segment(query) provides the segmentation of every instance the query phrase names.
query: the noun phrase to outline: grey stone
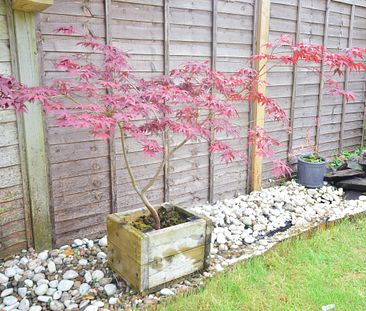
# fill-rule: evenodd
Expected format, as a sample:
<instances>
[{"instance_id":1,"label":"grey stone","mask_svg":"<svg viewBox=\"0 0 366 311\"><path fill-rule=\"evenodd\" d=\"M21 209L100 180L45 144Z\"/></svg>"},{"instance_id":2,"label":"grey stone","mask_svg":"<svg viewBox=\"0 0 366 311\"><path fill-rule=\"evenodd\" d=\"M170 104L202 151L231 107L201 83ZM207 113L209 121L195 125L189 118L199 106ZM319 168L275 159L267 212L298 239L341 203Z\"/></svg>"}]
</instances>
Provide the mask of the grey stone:
<instances>
[{"instance_id":1,"label":"grey stone","mask_svg":"<svg viewBox=\"0 0 366 311\"><path fill-rule=\"evenodd\" d=\"M167 288L164 288L160 291L161 295L166 296L172 296L176 294L171 290L172 289Z\"/></svg>"},{"instance_id":2,"label":"grey stone","mask_svg":"<svg viewBox=\"0 0 366 311\"><path fill-rule=\"evenodd\" d=\"M21 287L17 289L19 290L17 291L19 296L22 298L24 298L26 296L27 292L27 288L25 287Z\"/></svg>"},{"instance_id":3,"label":"grey stone","mask_svg":"<svg viewBox=\"0 0 366 311\"><path fill-rule=\"evenodd\" d=\"M108 296L111 296L115 294L117 289L116 285L114 284L108 284L104 286L104 290Z\"/></svg>"},{"instance_id":4,"label":"grey stone","mask_svg":"<svg viewBox=\"0 0 366 311\"><path fill-rule=\"evenodd\" d=\"M104 273L100 270L96 270L92 272L92 279L96 281L97 282L103 278L104 277Z\"/></svg>"},{"instance_id":5,"label":"grey stone","mask_svg":"<svg viewBox=\"0 0 366 311\"><path fill-rule=\"evenodd\" d=\"M9 279L5 274L1 273L0 274L0 284L4 284L8 282L9 280Z\"/></svg>"},{"instance_id":6,"label":"grey stone","mask_svg":"<svg viewBox=\"0 0 366 311\"><path fill-rule=\"evenodd\" d=\"M28 299L24 298L20 301L20 303L18 307L19 310L22 311L28 311L30 308L30 303Z\"/></svg>"},{"instance_id":7,"label":"grey stone","mask_svg":"<svg viewBox=\"0 0 366 311\"><path fill-rule=\"evenodd\" d=\"M74 270L70 270L66 271L63 275L63 279L68 280L74 279L78 277L80 275Z\"/></svg>"},{"instance_id":8,"label":"grey stone","mask_svg":"<svg viewBox=\"0 0 366 311\"><path fill-rule=\"evenodd\" d=\"M40 296L45 295L48 289L48 285L46 284L42 284L38 286L37 286L34 291L37 296Z\"/></svg>"},{"instance_id":9,"label":"grey stone","mask_svg":"<svg viewBox=\"0 0 366 311\"><path fill-rule=\"evenodd\" d=\"M60 291L64 292L65 291L69 291L72 287L74 285L74 281L69 280L65 279L63 280L61 280L58 285L57 289Z\"/></svg>"},{"instance_id":10,"label":"grey stone","mask_svg":"<svg viewBox=\"0 0 366 311\"><path fill-rule=\"evenodd\" d=\"M12 292L14 291L13 288L6 288L8 289L4 289L1 293L0 297L4 298L3 297L9 296L14 293Z\"/></svg>"},{"instance_id":11,"label":"grey stone","mask_svg":"<svg viewBox=\"0 0 366 311\"><path fill-rule=\"evenodd\" d=\"M82 283L79 288L79 292L81 296L82 296L86 295L91 288L89 284L87 283Z\"/></svg>"},{"instance_id":12,"label":"grey stone","mask_svg":"<svg viewBox=\"0 0 366 311\"><path fill-rule=\"evenodd\" d=\"M56 300L54 302L53 300L50 304L50 309L53 311L61 311L65 309L64 304Z\"/></svg>"},{"instance_id":13,"label":"grey stone","mask_svg":"<svg viewBox=\"0 0 366 311\"><path fill-rule=\"evenodd\" d=\"M12 296L7 296L3 298L3 303L7 306L11 306L17 303L18 301L16 297L11 295Z\"/></svg>"}]
</instances>

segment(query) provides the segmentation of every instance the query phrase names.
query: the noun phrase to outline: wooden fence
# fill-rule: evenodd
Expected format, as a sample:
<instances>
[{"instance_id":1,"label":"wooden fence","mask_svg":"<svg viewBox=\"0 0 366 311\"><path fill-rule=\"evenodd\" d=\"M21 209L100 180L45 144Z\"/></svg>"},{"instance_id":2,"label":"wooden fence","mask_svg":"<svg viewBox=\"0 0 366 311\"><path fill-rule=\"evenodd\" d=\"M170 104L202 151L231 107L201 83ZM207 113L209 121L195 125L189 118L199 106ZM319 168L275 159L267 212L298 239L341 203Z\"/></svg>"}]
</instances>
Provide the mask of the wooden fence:
<instances>
[{"instance_id":1,"label":"wooden fence","mask_svg":"<svg viewBox=\"0 0 366 311\"><path fill-rule=\"evenodd\" d=\"M54 29L71 25L77 30L87 32L130 53L136 74L146 78L163 74L187 60L210 60L212 67L223 72L231 72L243 66L268 35L270 41L282 34L288 34L298 42L303 41L326 45L331 51L353 46L366 47L366 5L364 1L308 0L200 0L190 1L168 0L98 0L56 1L46 10L38 14L14 12L0 0L0 72L16 74L23 81L37 84L37 79L46 84L64 74L54 69L54 63L61 56L83 51L76 44L81 38L73 34L55 34ZM54 118L48 116L42 123L39 111L23 119L10 112L1 111L0 119L0 254L4 255L17 249L35 244L39 248L50 246L50 236L54 246L68 243L77 237L97 237L105 233L106 214L142 206L129 183L123 164L118 136L106 142L92 138L87 131L58 127ZM355 91L358 100L347 104L339 98L328 96L318 76L305 69L287 65L268 74L267 94L277 100L288 113L294 129L290 134L276 124L263 119L261 110L246 104L238 106L242 142L227 138L233 145L246 152L251 160L248 169L238 161L227 165L221 164L217 157L209 153L207 143L193 142L177 153L151 192L150 197L155 204L167 200L187 205L223 199L248 191L254 180L266 182L271 176L271 163L250 156L251 151L246 145L249 124L262 121L269 132L283 143L277 150L277 157L287 160L290 151L304 145L307 138L313 143L318 142L321 153L327 158L341 149L352 149L362 142L365 99L365 74L346 73L341 81L345 89ZM159 159L146 159L133 141L128 141L129 153L139 183L151 176ZM22 54L24 32L33 32L36 39L36 47L28 46L38 52L38 61L29 63L29 55ZM40 72L40 76L25 75L24 71L37 72L37 66ZM175 141L171 136L165 142L173 147ZM48 174L41 173L47 168ZM91 55L96 61L99 57Z\"/></svg>"}]
</instances>

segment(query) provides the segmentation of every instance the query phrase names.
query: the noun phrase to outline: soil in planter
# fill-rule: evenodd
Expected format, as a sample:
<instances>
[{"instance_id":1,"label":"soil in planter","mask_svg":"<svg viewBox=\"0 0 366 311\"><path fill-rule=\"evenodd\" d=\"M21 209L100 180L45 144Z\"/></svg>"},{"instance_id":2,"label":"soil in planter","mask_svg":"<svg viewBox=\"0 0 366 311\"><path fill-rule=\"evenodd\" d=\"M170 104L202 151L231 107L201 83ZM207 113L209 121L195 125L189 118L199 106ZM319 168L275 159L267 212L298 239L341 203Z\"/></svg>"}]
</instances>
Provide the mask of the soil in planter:
<instances>
[{"instance_id":1,"label":"soil in planter","mask_svg":"<svg viewBox=\"0 0 366 311\"><path fill-rule=\"evenodd\" d=\"M158 211L159 216L161 221L161 229L169 227L187 222L190 220L190 217L184 213L171 209L168 210L162 206ZM141 231L146 232L154 230L154 221L152 215L142 216L133 222L132 221L132 226Z\"/></svg>"}]
</instances>

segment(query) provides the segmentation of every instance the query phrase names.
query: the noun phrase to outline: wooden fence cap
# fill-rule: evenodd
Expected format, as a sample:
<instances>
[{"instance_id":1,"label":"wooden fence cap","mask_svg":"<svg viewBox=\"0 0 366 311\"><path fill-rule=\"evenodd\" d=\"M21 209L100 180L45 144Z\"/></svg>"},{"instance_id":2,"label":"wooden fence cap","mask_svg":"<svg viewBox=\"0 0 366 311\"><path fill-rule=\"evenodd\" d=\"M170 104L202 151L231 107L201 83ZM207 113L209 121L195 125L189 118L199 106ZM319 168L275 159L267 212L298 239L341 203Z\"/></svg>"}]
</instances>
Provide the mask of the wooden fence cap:
<instances>
[{"instance_id":1,"label":"wooden fence cap","mask_svg":"<svg viewBox=\"0 0 366 311\"><path fill-rule=\"evenodd\" d=\"M53 0L13 0L12 2L12 6L14 10L29 12L39 12L44 10L53 4Z\"/></svg>"}]
</instances>

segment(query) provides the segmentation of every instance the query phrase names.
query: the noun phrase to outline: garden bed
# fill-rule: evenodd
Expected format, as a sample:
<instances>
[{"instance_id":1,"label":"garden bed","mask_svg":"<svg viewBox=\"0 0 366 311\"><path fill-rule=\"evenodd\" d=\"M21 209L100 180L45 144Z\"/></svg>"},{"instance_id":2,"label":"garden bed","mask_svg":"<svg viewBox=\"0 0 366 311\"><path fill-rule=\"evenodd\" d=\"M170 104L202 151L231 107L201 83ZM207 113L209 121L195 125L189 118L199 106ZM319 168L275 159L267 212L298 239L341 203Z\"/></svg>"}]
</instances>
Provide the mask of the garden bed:
<instances>
[{"instance_id":1,"label":"garden bed","mask_svg":"<svg viewBox=\"0 0 366 311\"><path fill-rule=\"evenodd\" d=\"M211 265L208 271L193 275L182 281L151 295L142 296L131 290L127 284L113 274L107 265L107 242L105 237L97 241L92 241L87 239L75 240L73 245L66 245L58 249L37 254L32 250L27 250L0 263L0 309L9 310L15 309L36 311L44 309L55 310L84 310L88 311L105 309L109 310L128 309L158 304L164 296L172 296L202 286L207 278L235 263L263 253L281 241L305 232L310 233L317 229L332 225L337 220L362 214L366 209L366 197L362 196L357 200L344 201L343 190L328 186L317 189L307 189L293 182L289 182L284 185L266 189L262 191L219 202L213 205L194 206L193 210L211 218L215 226L212 239Z\"/></svg>"}]
</instances>

